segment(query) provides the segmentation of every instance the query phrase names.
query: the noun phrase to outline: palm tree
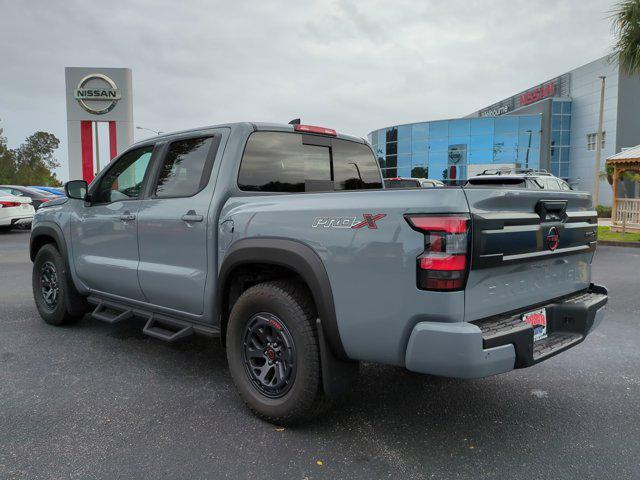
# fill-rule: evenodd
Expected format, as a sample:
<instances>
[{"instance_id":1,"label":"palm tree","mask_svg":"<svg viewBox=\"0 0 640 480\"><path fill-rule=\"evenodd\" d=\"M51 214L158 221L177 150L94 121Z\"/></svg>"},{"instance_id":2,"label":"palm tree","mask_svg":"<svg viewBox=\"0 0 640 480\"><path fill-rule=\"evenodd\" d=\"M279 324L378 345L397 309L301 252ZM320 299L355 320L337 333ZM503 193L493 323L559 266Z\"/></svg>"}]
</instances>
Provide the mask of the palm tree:
<instances>
[{"instance_id":1,"label":"palm tree","mask_svg":"<svg viewBox=\"0 0 640 480\"><path fill-rule=\"evenodd\" d=\"M612 29L614 34L617 39L613 49L613 57L617 60L624 71L627 75L640 74L640 0L623 0L617 4L612 13Z\"/></svg>"}]
</instances>

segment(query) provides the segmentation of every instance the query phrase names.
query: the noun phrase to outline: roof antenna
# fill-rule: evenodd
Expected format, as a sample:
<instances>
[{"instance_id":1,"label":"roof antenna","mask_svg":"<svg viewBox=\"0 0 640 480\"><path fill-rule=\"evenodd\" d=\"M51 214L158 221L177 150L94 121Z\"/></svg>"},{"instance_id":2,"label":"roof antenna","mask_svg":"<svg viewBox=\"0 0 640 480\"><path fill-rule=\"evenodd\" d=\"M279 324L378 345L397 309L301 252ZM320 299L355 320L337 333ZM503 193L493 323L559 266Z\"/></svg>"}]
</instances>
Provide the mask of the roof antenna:
<instances>
[{"instance_id":1,"label":"roof antenna","mask_svg":"<svg viewBox=\"0 0 640 480\"><path fill-rule=\"evenodd\" d=\"M295 118L297 119L294 119L287 123L290 125L299 125L301 123L301 119L299 118Z\"/></svg>"}]
</instances>

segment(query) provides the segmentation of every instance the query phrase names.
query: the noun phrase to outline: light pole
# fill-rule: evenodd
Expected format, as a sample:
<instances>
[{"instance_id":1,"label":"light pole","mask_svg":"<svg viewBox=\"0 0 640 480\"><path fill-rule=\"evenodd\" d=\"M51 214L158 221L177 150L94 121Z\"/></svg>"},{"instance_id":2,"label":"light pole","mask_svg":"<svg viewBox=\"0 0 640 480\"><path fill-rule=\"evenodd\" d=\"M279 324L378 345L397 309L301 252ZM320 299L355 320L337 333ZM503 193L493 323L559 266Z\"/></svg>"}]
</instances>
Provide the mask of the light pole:
<instances>
[{"instance_id":1,"label":"light pole","mask_svg":"<svg viewBox=\"0 0 640 480\"><path fill-rule=\"evenodd\" d=\"M599 179L601 158L602 141L603 113L604 104L605 82L606 76L598 76L601 80L600 103L598 121L598 128L596 140L596 150L594 168L594 180L593 203L593 208L597 207L599 200L599 185L600 177Z\"/></svg>"},{"instance_id":2,"label":"light pole","mask_svg":"<svg viewBox=\"0 0 640 480\"><path fill-rule=\"evenodd\" d=\"M532 138L532 130L527 130L524 132L529 134L528 140L528 144L526 153L525 164L525 169L528 169L529 165L529 154L531 146Z\"/></svg>"},{"instance_id":3,"label":"light pole","mask_svg":"<svg viewBox=\"0 0 640 480\"><path fill-rule=\"evenodd\" d=\"M155 133L156 135L160 135L164 132L160 131L158 131L144 127L138 126L136 126L136 129L141 130L146 130Z\"/></svg>"}]
</instances>

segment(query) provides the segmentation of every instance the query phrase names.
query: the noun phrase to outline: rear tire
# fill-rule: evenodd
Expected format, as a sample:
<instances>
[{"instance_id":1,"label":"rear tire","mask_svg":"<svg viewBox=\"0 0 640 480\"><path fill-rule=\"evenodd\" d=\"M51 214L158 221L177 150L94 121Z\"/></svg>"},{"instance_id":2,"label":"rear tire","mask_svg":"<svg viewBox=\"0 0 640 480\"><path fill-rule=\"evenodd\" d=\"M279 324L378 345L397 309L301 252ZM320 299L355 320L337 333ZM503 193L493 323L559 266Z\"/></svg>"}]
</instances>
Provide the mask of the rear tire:
<instances>
[{"instance_id":1,"label":"rear tire","mask_svg":"<svg viewBox=\"0 0 640 480\"><path fill-rule=\"evenodd\" d=\"M35 302L40 315L46 323L57 326L74 323L81 318L87 311L86 299L78 293L71 281L70 276L63 258L57 249L53 244L45 244L37 253L34 261L32 275L32 287Z\"/></svg>"},{"instance_id":2,"label":"rear tire","mask_svg":"<svg viewBox=\"0 0 640 480\"><path fill-rule=\"evenodd\" d=\"M230 315L226 336L227 356L231 375L240 394L249 408L261 418L279 425L291 425L311 420L327 407L322 384L319 345L315 323L316 310L305 285L288 281L270 281L253 286L244 292L234 305Z\"/></svg>"}]
</instances>

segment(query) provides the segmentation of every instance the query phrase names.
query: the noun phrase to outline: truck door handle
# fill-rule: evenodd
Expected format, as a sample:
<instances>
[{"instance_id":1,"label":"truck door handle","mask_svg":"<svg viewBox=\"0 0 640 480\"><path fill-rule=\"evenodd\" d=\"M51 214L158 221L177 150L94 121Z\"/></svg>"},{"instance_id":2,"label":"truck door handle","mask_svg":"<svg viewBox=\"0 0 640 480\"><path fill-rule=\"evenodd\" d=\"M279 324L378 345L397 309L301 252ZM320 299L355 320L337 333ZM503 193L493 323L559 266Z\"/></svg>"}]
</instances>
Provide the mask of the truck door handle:
<instances>
[{"instance_id":1,"label":"truck door handle","mask_svg":"<svg viewBox=\"0 0 640 480\"><path fill-rule=\"evenodd\" d=\"M124 222L135 220L136 216L135 214L131 214L131 213L127 211L120 215L120 219Z\"/></svg>"},{"instance_id":2,"label":"truck door handle","mask_svg":"<svg viewBox=\"0 0 640 480\"><path fill-rule=\"evenodd\" d=\"M186 214L182 215L181 219L186 222L190 223L191 222L202 222L204 217L203 216L203 215L196 214L195 210L189 210Z\"/></svg>"}]
</instances>

